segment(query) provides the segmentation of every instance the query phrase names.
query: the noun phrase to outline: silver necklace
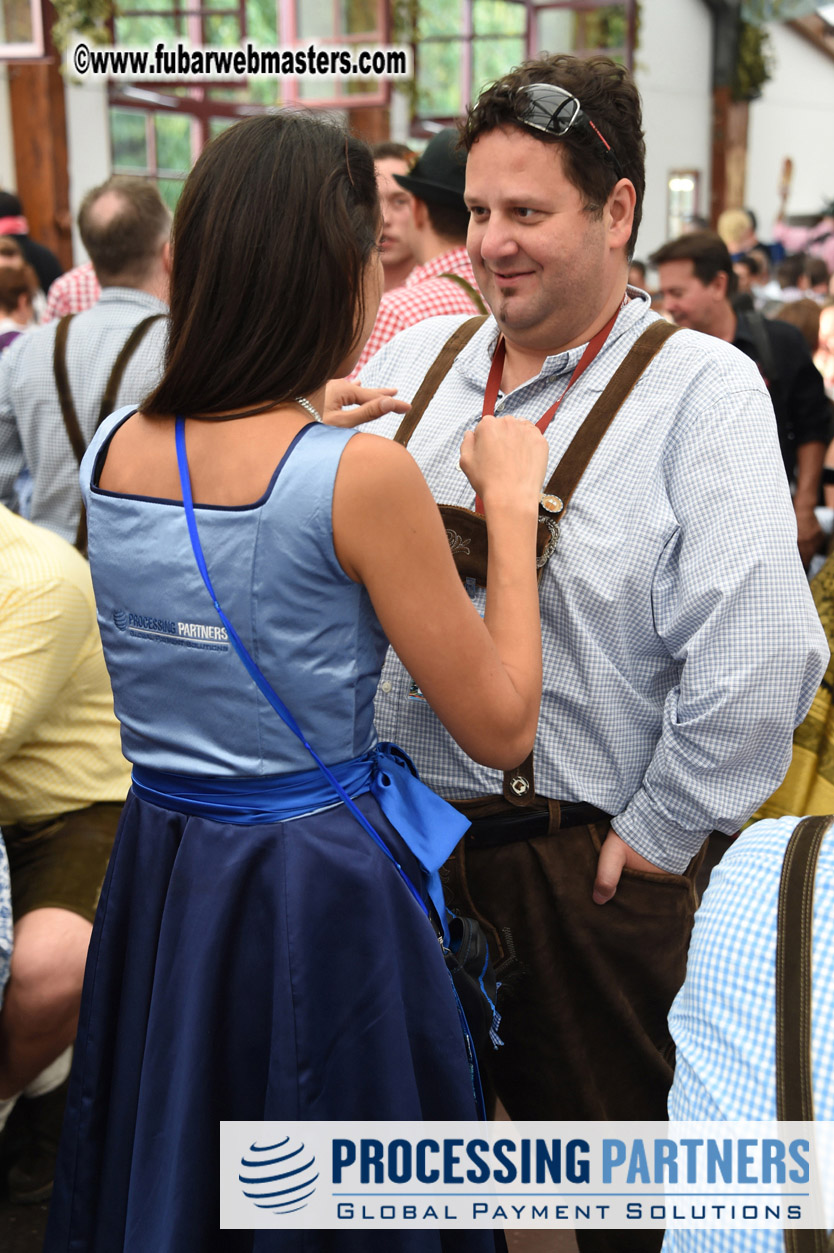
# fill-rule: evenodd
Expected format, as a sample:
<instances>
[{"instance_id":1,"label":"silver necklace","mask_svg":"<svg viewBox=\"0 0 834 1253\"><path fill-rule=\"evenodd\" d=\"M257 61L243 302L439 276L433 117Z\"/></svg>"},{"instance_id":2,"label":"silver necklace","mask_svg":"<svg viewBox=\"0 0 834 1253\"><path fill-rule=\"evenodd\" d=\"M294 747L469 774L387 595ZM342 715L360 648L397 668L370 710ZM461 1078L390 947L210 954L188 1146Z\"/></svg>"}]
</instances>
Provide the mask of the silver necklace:
<instances>
[{"instance_id":1,"label":"silver necklace","mask_svg":"<svg viewBox=\"0 0 834 1253\"><path fill-rule=\"evenodd\" d=\"M319 413L305 397L301 396L295 398L295 402L310 414L316 422L322 423L322 417Z\"/></svg>"}]
</instances>

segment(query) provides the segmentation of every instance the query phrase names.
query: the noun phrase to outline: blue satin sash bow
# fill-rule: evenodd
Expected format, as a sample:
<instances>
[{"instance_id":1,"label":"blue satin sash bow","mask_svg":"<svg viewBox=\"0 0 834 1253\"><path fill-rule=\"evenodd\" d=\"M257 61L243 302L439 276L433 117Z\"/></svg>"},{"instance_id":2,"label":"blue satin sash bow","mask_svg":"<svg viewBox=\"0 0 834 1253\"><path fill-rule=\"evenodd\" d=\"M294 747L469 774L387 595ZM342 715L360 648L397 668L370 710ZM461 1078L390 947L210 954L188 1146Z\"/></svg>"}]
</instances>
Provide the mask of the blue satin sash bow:
<instances>
[{"instance_id":1,"label":"blue satin sash bow","mask_svg":"<svg viewBox=\"0 0 834 1253\"><path fill-rule=\"evenodd\" d=\"M406 753L395 744L383 743L361 756L329 767L351 797L370 791L384 814L426 871L428 893L440 919L445 923L446 914L438 871L471 823L419 780L415 767ZM285 821L329 806L339 799L318 768L279 776L203 779L134 766L132 776L135 795L153 804L180 812L203 816L217 822L243 826Z\"/></svg>"}]
</instances>

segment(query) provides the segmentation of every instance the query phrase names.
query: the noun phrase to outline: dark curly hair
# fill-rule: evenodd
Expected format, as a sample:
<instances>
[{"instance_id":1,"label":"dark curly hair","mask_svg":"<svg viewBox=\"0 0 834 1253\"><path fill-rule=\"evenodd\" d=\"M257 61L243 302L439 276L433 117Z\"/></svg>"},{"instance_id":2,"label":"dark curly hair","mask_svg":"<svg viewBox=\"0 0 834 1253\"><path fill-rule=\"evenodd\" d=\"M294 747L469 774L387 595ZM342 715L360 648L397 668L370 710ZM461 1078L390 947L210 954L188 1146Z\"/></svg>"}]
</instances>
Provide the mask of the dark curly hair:
<instances>
[{"instance_id":1,"label":"dark curly hair","mask_svg":"<svg viewBox=\"0 0 834 1253\"><path fill-rule=\"evenodd\" d=\"M560 138L525 126L519 116L523 101L518 95L520 89L534 83L548 83L564 88L578 99L585 115L593 122L615 154L624 175L635 186L636 198L633 225L627 251L633 257L645 193L645 147L640 96L626 68L601 55L583 59L560 53L527 61L485 89L460 126L462 142L467 152L482 135L505 125L516 125L544 143L561 145L565 175L582 195L587 211L599 216L619 176L600 139L591 129L574 126Z\"/></svg>"}]
</instances>

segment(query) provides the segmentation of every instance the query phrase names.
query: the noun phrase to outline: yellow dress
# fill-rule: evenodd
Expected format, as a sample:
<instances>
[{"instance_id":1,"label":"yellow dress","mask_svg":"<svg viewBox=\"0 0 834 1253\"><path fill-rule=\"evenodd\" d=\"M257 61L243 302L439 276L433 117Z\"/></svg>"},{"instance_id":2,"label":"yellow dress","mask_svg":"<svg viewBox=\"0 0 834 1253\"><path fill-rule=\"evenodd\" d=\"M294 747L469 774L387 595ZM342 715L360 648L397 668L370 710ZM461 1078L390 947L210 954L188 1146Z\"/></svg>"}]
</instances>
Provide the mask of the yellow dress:
<instances>
[{"instance_id":1,"label":"yellow dress","mask_svg":"<svg viewBox=\"0 0 834 1253\"><path fill-rule=\"evenodd\" d=\"M834 658L832 656L807 716L794 733L792 761L784 781L774 794L762 805L751 821L788 815L822 815L834 813ZM832 555L811 582L813 597L830 646L834 645L834 555Z\"/></svg>"}]
</instances>

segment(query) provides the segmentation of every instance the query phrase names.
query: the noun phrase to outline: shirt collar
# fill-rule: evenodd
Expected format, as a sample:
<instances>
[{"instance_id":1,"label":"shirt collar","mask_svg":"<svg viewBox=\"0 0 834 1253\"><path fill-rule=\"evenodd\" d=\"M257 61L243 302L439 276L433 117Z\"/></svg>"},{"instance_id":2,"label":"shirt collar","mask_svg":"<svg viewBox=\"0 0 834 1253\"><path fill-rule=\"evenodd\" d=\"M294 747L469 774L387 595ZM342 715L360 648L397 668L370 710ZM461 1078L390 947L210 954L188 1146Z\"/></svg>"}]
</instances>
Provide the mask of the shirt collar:
<instances>
[{"instance_id":1,"label":"shirt collar","mask_svg":"<svg viewBox=\"0 0 834 1253\"><path fill-rule=\"evenodd\" d=\"M458 273L462 268L466 273L472 268L465 246L459 246L453 249L443 253L427 262L414 268L405 281L404 286L408 287L413 286L430 278L437 277L450 271Z\"/></svg>"},{"instance_id":2,"label":"shirt collar","mask_svg":"<svg viewBox=\"0 0 834 1253\"><path fill-rule=\"evenodd\" d=\"M149 293L134 288L115 286L103 288L101 296L95 307L112 303L133 304L153 312L159 312L167 315L169 311L168 305Z\"/></svg>"},{"instance_id":3,"label":"shirt collar","mask_svg":"<svg viewBox=\"0 0 834 1253\"><path fill-rule=\"evenodd\" d=\"M467 379L480 388L485 388L494 351L500 332L494 317L490 316L460 353L458 359L458 366ZM629 301L621 310L604 346L603 352L616 342L622 335L630 332L636 323L645 316L650 305L649 295L638 288L627 287ZM552 355L546 358L538 375L521 385L525 387L535 382L548 381L572 372L587 345L582 344L564 352Z\"/></svg>"}]
</instances>

